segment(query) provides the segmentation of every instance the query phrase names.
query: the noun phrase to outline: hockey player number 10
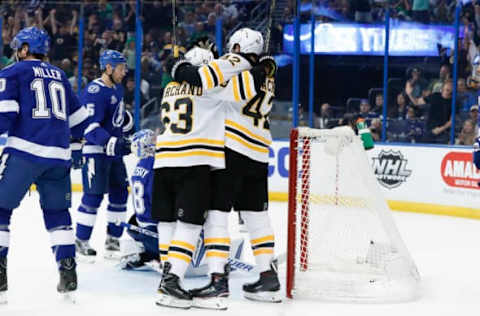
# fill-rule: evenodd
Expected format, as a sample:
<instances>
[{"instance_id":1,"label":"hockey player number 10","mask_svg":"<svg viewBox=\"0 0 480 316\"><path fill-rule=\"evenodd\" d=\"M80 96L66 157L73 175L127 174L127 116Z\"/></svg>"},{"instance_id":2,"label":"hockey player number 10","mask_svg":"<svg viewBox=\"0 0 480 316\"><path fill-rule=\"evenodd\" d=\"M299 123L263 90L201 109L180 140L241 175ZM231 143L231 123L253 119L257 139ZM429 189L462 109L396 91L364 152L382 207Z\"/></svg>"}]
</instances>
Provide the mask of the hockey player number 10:
<instances>
[{"instance_id":1,"label":"hockey player number 10","mask_svg":"<svg viewBox=\"0 0 480 316\"><path fill-rule=\"evenodd\" d=\"M51 81L48 85L49 94L51 102L52 107L52 111L54 115L57 119L63 120L67 120L66 109L66 96L64 87L62 83L57 81ZM31 88L35 93L36 102L36 106L32 112L32 117L35 119L51 118L50 111L47 106L47 100L45 92L45 85L43 79L34 79L31 84Z\"/></svg>"}]
</instances>

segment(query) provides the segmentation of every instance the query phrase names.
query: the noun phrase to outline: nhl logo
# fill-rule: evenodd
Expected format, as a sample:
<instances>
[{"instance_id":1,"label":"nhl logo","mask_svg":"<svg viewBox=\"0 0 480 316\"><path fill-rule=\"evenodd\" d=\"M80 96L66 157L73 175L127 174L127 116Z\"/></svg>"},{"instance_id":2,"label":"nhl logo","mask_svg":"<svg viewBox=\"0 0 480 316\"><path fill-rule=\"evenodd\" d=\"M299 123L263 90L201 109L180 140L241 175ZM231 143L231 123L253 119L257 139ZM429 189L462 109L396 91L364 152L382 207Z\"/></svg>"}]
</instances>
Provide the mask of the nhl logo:
<instances>
[{"instance_id":1,"label":"nhl logo","mask_svg":"<svg viewBox=\"0 0 480 316\"><path fill-rule=\"evenodd\" d=\"M378 181L383 186L389 189L395 188L401 185L411 175L412 171L407 168L408 160L404 158L401 152L399 151L390 150L386 151L382 150L378 155L378 157L373 157L373 168Z\"/></svg>"}]
</instances>

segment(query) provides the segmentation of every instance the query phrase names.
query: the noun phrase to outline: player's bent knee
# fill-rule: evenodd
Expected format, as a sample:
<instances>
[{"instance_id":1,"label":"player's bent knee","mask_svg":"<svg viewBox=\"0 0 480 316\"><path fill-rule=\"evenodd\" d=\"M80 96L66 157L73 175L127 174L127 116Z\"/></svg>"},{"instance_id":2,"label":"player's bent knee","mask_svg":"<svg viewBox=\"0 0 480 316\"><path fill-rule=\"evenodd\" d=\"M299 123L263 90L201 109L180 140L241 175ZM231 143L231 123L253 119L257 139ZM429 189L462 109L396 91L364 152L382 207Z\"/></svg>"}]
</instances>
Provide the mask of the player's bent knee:
<instances>
[{"instance_id":1,"label":"player's bent knee","mask_svg":"<svg viewBox=\"0 0 480 316\"><path fill-rule=\"evenodd\" d=\"M0 225L2 226L6 226L10 225L10 221L13 210L11 209L0 208Z\"/></svg>"},{"instance_id":2,"label":"player's bent knee","mask_svg":"<svg viewBox=\"0 0 480 316\"><path fill-rule=\"evenodd\" d=\"M225 212L216 210L210 210L212 211L208 211L207 217L204 225L205 229L212 227L228 227L228 224L229 212Z\"/></svg>"},{"instance_id":3,"label":"player's bent knee","mask_svg":"<svg viewBox=\"0 0 480 316\"><path fill-rule=\"evenodd\" d=\"M45 226L48 231L49 229L49 231L58 227L68 227L72 225L72 223L70 213L67 209L57 210L47 209L43 209L43 213Z\"/></svg>"},{"instance_id":4,"label":"player's bent knee","mask_svg":"<svg viewBox=\"0 0 480 316\"><path fill-rule=\"evenodd\" d=\"M95 209L99 207L103 199L103 195L99 194L95 194L85 193L82 198L82 205L80 206L84 206L88 208L95 208Z\"/></svg>"},{"instance_id":5,"label":"player's bent knee","mask_svg":"<svg viewBox=\"0 0 480 316\"><path fill-rule=\"evenodd\" d=\"M254 211L241 211L241 215L245 222L249 230L249 231L253 231L264 228L265 227L270 227L271 225L269 216L267 211L258 212Z\"/></svg>"}]
</instances>

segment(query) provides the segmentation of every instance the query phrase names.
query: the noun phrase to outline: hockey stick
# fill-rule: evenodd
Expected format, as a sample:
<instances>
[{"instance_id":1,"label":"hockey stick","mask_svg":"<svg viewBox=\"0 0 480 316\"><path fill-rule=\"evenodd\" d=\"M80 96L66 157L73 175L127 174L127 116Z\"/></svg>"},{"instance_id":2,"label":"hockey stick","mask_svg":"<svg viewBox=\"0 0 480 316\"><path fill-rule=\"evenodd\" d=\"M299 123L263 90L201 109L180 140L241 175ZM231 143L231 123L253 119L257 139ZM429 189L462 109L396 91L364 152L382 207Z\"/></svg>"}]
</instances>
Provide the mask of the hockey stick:
<instances>
[{"instance_id":1,"label":"hockey stick","mask_svg":"<svg viewBox=\"0 0 480 316\"><path fill-rule=\"evenodd\" d=\"M229 257L227 260L231 267L237 269L248 272L250 272L254 270L256 266L238 259ZM131 230L154 238L158 238L158 233L153 232L149 230L129 223L121 222L116 224ZM282 263L286 261L286 254L284 253L275 258L278 264Z\"/></svg>"},{"instance_id":2,"label":"hockey stick","mask_svg":"<svg viewBox=\"0 0 480 316\"><path fill-rule=\"evenodd\" d=\"M179 53L177 48L176 31L176 0L172 0L172 28L173 32L172 37L172 49L173 55L176 59L178 57Z\"/></svg>"},{"instance_id":3,"label":"hockey stick","mask_svg":"<svg viewBox=\"0 0 480 316\"><path fill-rule=\"evenodd\" d=\"M270 44L271 32L272 23L273 17L273 12L275 9L276 2L275 0L271 0L270 6L268 14L267 26L265 40L265 52L268 53Z\"/></svg>"}]
</instances>

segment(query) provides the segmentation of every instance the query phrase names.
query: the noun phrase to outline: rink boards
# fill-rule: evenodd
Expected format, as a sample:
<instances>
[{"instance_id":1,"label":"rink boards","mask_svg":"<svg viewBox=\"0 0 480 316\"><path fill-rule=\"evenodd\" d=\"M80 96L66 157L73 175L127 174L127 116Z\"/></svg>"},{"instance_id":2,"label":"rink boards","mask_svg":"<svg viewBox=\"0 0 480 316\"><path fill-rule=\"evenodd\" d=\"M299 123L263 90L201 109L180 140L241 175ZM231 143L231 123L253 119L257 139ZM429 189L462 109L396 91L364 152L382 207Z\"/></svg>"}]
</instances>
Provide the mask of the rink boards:
<instances>
[{"instance_id":1,"label":"rink boards","mask_svg":"<svg viewBox=\"0 0 480 316\"><path fill-rule=\"evenodd\" d=\"M446 215L474 218L480 218L480 173L472 163L472 147L392 144L376 144L375 148L367 152L371 165L380 186L392 209L406 211ZM269 182L269 192L271 201L286 201L288 192L289 144L288 140L275 140L270 147ZM79 170L74 170L72 174L73 191L81 191L81 175ZM136 158L130 155L125 160L129 174L133 169L136 163ZM4 144L4 139L0 136L0 146Z\"/></svg>"}]
</instances>

